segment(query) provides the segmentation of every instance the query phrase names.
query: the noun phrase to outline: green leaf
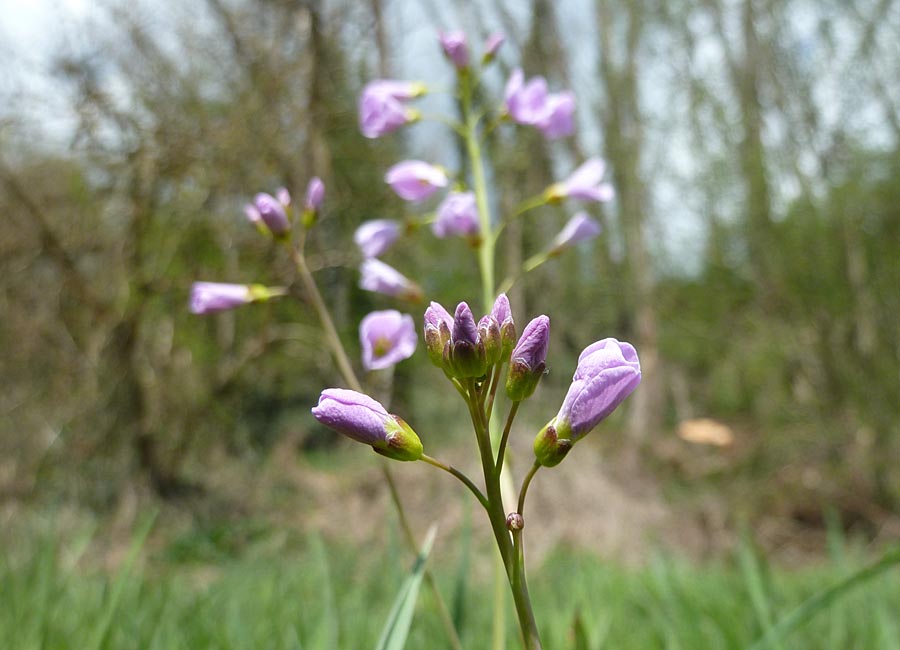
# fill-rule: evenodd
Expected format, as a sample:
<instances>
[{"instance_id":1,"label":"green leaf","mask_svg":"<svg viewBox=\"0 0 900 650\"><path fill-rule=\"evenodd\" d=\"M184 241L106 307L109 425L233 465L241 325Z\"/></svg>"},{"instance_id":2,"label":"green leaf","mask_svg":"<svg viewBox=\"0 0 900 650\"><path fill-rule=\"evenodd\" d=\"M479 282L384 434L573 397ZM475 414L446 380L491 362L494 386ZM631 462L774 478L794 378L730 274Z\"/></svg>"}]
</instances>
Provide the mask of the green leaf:
<instances>
[{"instance_id":1,"label":"green leaf","mask_svg":"<svg viewBox=\"0 0 900 650\"><path fill-rule=\"evenodd\" d=\"M436 533L436 526L432 526L429 530L415 562L409 575L404 581L393 605L376 646L376 650L400 650L404 648L411 625L419 590L424 574L426 561L431 549Z\"/></svg>"},{"instance_id":2,"label":"green leaf","mask_svg":"<svg viewBox=\"0 0 900 650\"><path fill-rule=\"evenodd\" d=\"M895 565L900 564L900 547L888 552L877 562L861 569L831 587L816 594L808 599L773 626L764 636L751 646L749 650L763 650L782 640L821 611L825 609L848 593L857 586L877 577Z\"/></svg>"}]
</instances>

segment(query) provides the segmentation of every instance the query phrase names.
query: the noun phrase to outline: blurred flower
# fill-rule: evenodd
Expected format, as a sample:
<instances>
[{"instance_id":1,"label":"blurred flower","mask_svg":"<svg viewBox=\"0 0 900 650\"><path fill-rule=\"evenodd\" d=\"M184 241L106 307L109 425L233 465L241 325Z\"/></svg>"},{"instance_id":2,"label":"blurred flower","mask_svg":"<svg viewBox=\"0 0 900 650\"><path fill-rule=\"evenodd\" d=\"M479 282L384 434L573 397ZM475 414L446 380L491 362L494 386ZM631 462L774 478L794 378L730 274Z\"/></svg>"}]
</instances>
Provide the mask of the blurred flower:
<instances>
[{"instance_id":1,"label":"blurred flower","mask_svg":"<svg viewBox=\"0 0 900 650\"><path fill-rule=\"evenodd\" d=\"M248 285L208 282L195 282L192 286L190 300L190 311L195 314L213 313L231 309L252 302L253 299Z\"/></svg>"},{"instance_id":2,"label":"blurred flower","mask_svg":"<svg viewBox=\"0 0 900 650\"><path fill-rule=\"evenodd\" d=\"M382 404L364 394L351 390L332 388L322 392L317 406L312 409L312 414L319 422L352 439L372 446L377 453L393 459L404 461L416 461L423 455L423 447L416 433L399 417L389 414Z\"/></svg>"},{"instance_id":3,"label":"blurred flower","mask_svg":"<svg viewBox=\"0 0 900 650\"><path fill-rule=\"evenodd\" d=\"M469 65L469 52L466 40L466 35L461 29L439 33L439 41L445 54L459 70Z\"/></svg>"},{"instance_id":4,"label":"blurred flower","mask_svg":"<svg viewBox=\"0 0 900 650\"><path fill-rule=\"evenodd\" d=\"M494 58L499 49L504 43L506 39L505 35L498 32L494 32L488 36L485 42L484 47L483 61L486 63Z\"/></svg>"},{"instance_id":5,"label":"blurred flower","mask_svg":"<svg viewBox=\"0 0 900 650\"><path fill-rule=\"evenodd\" d=\"M612 412L641 382L640 363L634 347L627 343L608 338L591 344L581 353L573 379L558 414L539 433L534 442L534 448L537 459L542 465L551 466L558 464L568 452L572 445L587 434Z\"/></svg>"},{"instance_id":6,"label":"blurred flower","mask_svg":"<svg viewBox=\"0 0 900 650\"><path fill-rule=\"evenodd\" d=\"M283 288L266 287L258 284L249 285L211 282L194 282L191 288L189 310L195 314L202 314L213 313L227 310L253 302L265 301L273 297L285 295L287 290Z\"/></svg>"},{"instance_id":7,"label":"blurred flower","mask_svg":"<svg viewBox=\"0 0 900 650\"><path fill-rule=\"evenodd\" d=\"M286 211L287 205L283 203L267 193L259 193L254 198L254 208L260 216L261 220L272 234L277 237L285 235L290 229L290 223Z\"/></svg>"},{"instance_id":8,"label":"blurred flower","mask_svg":"<svg viewBox=\"0 0 900 650\"><path fill-rule=\"evenodd\" d=\"M373 80L364 87L359 100L359 123L362 134L369 138L376 138L394 131L404 125L418 119L420 115L418 111L407 106L404 101L424 94L426 88L421 83L390 80Z\"/></svg>"},{"instance_id":9,"label":"blurred flower","mask_svg":"<svg viewBox=\"0 0 900 650\"><path fill-rule=\"evenodd\" d=\"M505 99L506 109L511 119L517 123L536 127L548 138L555 138L570 135L574 129L573 117L575 106L575 96L569 91L549 94L546 81L543 77L538 76L525 83L524 74L521 69L516 69L511 75L505 89Z\"/></svg>"},{"instance_id":10,"label":"blurred flower","mask_svg":"<svg viewBox=\"0 0 900 650\"><path fill-rule=\"evenodd\" d=\"M304 208L308 211L315 212L320 208L324 200L325 192L325 186L322 180L318 177L313 177L309 182L306 192L304 204Z\"/></svg>"},{"instance_id":11,"label":"blurred flower","mask_svg":"<svg viewBox=\"0 0 900 650\"><path fill-rule=\"evenodd\" d=\"M404 276L395 269L377 259L371 258L365 260L360 267L361 273L360 287L365 290L376 292L412 301L419 301L422 296L421 288L415 283Z\"/></svg>"},{"instance_id":12,"label":"blurred flower","mask_svg":"<svg viewBox=\"0 0 900 650\"><path fill-rule=\"evenodd\" d=\"M610 184L601 182L605 172L605 162L599 158L590 158L580 166L565 180L550 186L544 193L548 201L557 201L567 197L590 201L603 202L610 201L614 196L614 190Z\"/></svg>"},{"instance_id":13,"label":"blurred flower","mask_svg":"<svg viewBox=\"0 0 900 650\"><path fill-rule=\"evenodd\" d=\"M286 208L291 205L291 196L288 190L284 187L279 187L276 191L275 197L279 203Z\"/></svg>"},{"instance_id":14,"label":"blurred flower","mask_svg":"<svg viewBox=\"0 0 900 650\"><path fill-rule=\"evenodd\" d=\"M564 249L579 243L593 238L599 235L602 229L600 224L586 213L582 211L575 214L566 224L554 239L550 249L552 253L559 253Z\"/></svg>"},{"instance_id":15,"label":"blurred flower","mask_svg":"<svg viewBox=\"0 0 900 650\"><path fill-rule=\"evenodd\" d=\"M541 315L529 322L517 344L511 353L509 369L506 384L506 391L509 398L514 401L521 401L531 396L544 373L546 357L549 343L549 333L550 319L545 315Z\"/></svg>"},{"instance_id":16,"label":"blurred flower","mask_svg":"<svg viewBox=\"0 0 900 650\"><path fill-rule=\"evenodd\" d=\"M396 164L389 169L385 176L385 180L392 188L398 196L409 201L421 201L426 199L436 192L439 188L446 187L449 181L445 171L441 168L418 160L408 160Z\"/></svg>"},{"instance_id":17,"label":"blurred flower","mask_svg":"<svg viewBox=\"0 0 900 650\"><path fill-rule=\"evenodd\" d=\"M411 356L415 351L417 344L417 337L412 316L393 310L371 312L362 319L359 330L362 353L362 363L366 370L371 370L387 368Z\"/></svg>"},{"instance_id":18,"label":"blurred flower","mask_svg":"<svg viewBox=\"0 0 900 650\"><path fill-rule=\"evenodd\" d=\"M441 238L454 235L463 236L470 236L477 235L480 230L479 216L474 192L450 192L438 207L436 218L432 225L434 235Z\"/></svg>"},{"instance_id":19,"label":"blurred flower","mask_svg":"<svg viewBox=\"0 0 900 650\"><path fill-rule=\"evenodd\" d=\"M360 225L354 233L354 241L364 257L369 258L378 257L388 250L399 237L401 233L400 224L393 220L381 219L367 221Z\"/></svg>"}]
</instances>

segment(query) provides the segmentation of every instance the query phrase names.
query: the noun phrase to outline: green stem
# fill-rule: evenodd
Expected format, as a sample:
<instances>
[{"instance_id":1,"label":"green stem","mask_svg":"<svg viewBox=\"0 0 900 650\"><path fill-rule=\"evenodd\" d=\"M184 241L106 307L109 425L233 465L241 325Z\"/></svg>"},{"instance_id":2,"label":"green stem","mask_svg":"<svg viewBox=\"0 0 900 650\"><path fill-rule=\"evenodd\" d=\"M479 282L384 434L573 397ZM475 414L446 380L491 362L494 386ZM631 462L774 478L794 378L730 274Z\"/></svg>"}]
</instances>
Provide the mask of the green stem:
<instances>
[{"instance_id":1,"label":"green stem","mask_svg":"<svg viewBox=\"0 0 900 650\"><path fill-rule=\"evenodd\" d=\"M541 466L536 460L535 462L523 481L520 491L518 500L517 511L520 515L524 516L524 504L528 488L534 476Z\"/></svg>"},{"instance_id":2,"label":"green stem","mask_svg":"<svg viewBox=\"0 0 900 650\"><path fill-rule=\"evenodd\" d=\"M515 400L512 404L500 442L497 456L495 472L498 477L498 479L503 467L505 452L509 435L513 421L516 415L518 409L521 402Z\"/></svg>"},{"instance_id":3,"label":"green stem","mask_svg":"<svg viewBox=\"0 0 900 650\"><path fill-rule=\"evenodd\" d=\"M544 264L553 256L550 251L545 251L534 255L528 258L522 265L518 272L505 278L499 286L497 290L498 294L508 292L512 287L520 278Z\"/></svg>"},{"instance_id":4,"label":"green stem","mask_svg":"<svg viewBox=\"0 0 900 650\"><path fill-rule=\"evenodd\" d=\"M486 510L489 510L489 505L487 499L474 483L462 472L452 466L443 463L423 453L421 460L452 475L462 482L475 496L477 499Z\"/></svg>"}]
</instances>

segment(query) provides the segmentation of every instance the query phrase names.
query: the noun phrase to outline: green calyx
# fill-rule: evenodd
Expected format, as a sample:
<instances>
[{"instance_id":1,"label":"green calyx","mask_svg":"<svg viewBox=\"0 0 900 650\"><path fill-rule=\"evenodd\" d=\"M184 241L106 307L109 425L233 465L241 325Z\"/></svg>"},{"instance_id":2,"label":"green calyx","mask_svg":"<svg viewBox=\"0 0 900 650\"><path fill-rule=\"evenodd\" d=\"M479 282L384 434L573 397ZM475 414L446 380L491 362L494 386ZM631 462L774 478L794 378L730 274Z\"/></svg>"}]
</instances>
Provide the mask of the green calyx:
<instances>
[{"instance_id":1,"label":"green calyx","mask_svg":"<svg viewBox=\"0 0 900 650\"><path fill-rule=\"evenodd\" d=\"M561 431L564 436L569 428L562 422L558 428L555 418L540 430L535 439L533 447L536 458L539 464L546 467L553 467L559 464L570 451L574 443L570 438L560 436Z\"/></svg>"},{"instance_id":2,"label":"green calyx","mask_svg":"<svg viewBox=\"0 0 900 650\"><path fill-rule=\"evenodd\" d=\"M527 364L520 360L513 360L510 364L507 377L506 386L506 391L507 395L511 400L516 402L525 400L533 394L545 370L545 365L542 361L536 367L532 368Z\"/></svg>"},{"instance_id":3,"label":"green calyx","mask_svg":"<svg viewBox=\"0 0 900 650\"><path fill-rule=\"evenodd\" d=\"M393 415L385 424L386 434L384 440L373 445L374 452L392 459L402 461L415 461L420 460L425 450L419 438L412 428L400 417Z\"/></svg>"}]
</instances>

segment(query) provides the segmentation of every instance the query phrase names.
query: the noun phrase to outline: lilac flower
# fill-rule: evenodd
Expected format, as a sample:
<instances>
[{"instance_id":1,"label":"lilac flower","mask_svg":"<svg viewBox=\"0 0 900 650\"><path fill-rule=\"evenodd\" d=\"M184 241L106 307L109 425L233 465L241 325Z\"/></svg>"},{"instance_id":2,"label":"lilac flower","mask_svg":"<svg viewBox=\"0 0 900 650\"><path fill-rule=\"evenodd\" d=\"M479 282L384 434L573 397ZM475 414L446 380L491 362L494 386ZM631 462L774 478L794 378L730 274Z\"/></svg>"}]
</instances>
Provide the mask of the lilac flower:
<instances>
[{"instance_id":1,"label":"lilac flower","mask_svg":"<svg viewBox=\"0 0 900 650\"><path fill-rule=\"evenodd\" d=\"M536 127L549 139L570 135L574 129L573 117L575 106L574 95L568 91L560 93L549 93L546 81L543 77L535 77L525 83L524 74L521 69L516 69L509 78L505 90L506 109L511 119L517 123Z\"/></svg>"},{"instance_id":2,"label":"lilac flower","mask_svg":"<svg viewBox=\"0 0 900 650\"><path fill-rule=\"evenodd\" d=\"M572 445L587 434L612 412L641 382L640 364L634 346L609 338L591 344L581 353L573 379L559 412L539 433L534 444L535 453L540 463L547 466L557 465L568 452Z\"/></svg>"},{"instance_id":3,"label":"lilac flower","mask_svg":"<svg viewBox=\"0 0 900 650\"><path fill-rule=\"evenodd\" d=\"M586 213L582 211L575 214L566 224L553 240L550 251L555 254L560 252L564 249L579 243L593 238L599 235L602 229L600 224Z\"/></svg>"},{"instance_id":4,"label":"lilac flower","mask_svg":"<svg viewBox=\"0 0 900 650\"><path fill-rule=\"evenodd\" d=\"M478 234L480 229L479 216L474 192L450 192L437 209L437 216L432 225L432 232L439 238L456 235L463 236L473 236Z\"/></svg>"},{"instance_id":5,"label":"lilac flower","mask_svg":"<svg viewBox=\"0 0 900 650\"><path fill-rule=\"evenodd\" d=\"M614 190L610 184L600 182L605 172L605 162L599 158L590 158L580 166L565 180L550 186L544 193L549 201L557 201L567 197L590 201L603 202L610 201L614 196Z\"/></svg>"},{"instance_id":6,"label":"lilac flower","mask_svg":"<svg viewBox=\"0 0 900 650\"><path fill-rule=\"evenodd\" d=\"M324 200L325 190L325 186L322 180L318 177L313 177L309 182L306 192L304 203L305 210L312 212L317 211L321 206Z\"/></svg>"},{"instance_id":7,"label":"lilac flower","mask_svg":"<svg viewBox=\"0 0 900 650\"><path fill-rule=\"evenodd\" d=\"M228 310L252 302L253 298L249 285L209 282L196 282L192 285L190 299L190 311L195 314L213 313Z\"/></svg>"},{"instance_id":8,"label":"lilac flower","mask_svg":"<svg viewBox=\"0 0 900 650\"><path fill-rule=\"evenodd\" d=\"M488 36L485 42L484 47L483 61L486 63L494 58L499 49L504 43L506 39L505 35L498 32L494 32Z\"/></svg>"},{"instance_id":9,"label":"lilac flower","mask_svg":"<svg viewBox=\"0 0 900 650\"><path fill-rule=\"evenodd\" d=\"M415 351L417 344L417 337L412 316L393 310L371 312L363 318L360 324L360 339L362 351L362 363L366 370L371 370L387 368L411 356Z\"/></svg>"},{"instance_id":10,"label":"lilac flower","mask_svg":"<svg viewBox=\"0 0 900 650\"><path fill-rule=\"evenodd\" d=\"M361 266L361 273L360 288L408 300L417 301L421 299L422 292L420 287L390 266L374 258L364 260Z\"/></svg>"},{"instance_id":11,"label":"lilac flower","mask_svg":"<svg viewBox=\"0 0 900 650\"><path fill-rule=\"evenodd\" d=\"M417 160L408 160L396 164L389 169L385 176L385 180L400 197L409 201L421 201L426 199L436 192L439 188L446 187L449 181L446 173L442 168Z\"/></svg>"},{"instance_id":12,"label":"lilac flower","mask_svg":"<svg viewBox=\"0 0 900 650\"><path fill-rule=\"evenodd\" d=\"M547 316L541 315L529 322L516 346L512 351L506 385L506 393L512 401L521 401L531 396L544 373L547 351L549 343L549 330L550 320Z\"/></svg>"},{"instance_id":13,"label":"lilac flower","mask_svg":"<svg viewBox=\"0 0 900 650\"><path fill-rule=\"evenodd\" d=\"M508 299L506 294L500 294L495 301L490 315L497 320L500 328L502 345L501 358L507 360L517 340L517 336L516 329Z\"/></svg>"},{"instance_id":14,"label":"lilac flower","mask_svg":"<svg viewBox=\"0 0 900 650\"><path fill-rule=\"evenodd\" d=\"M366 221L358 227L354 234L354 241L365 258L371 258L378 257L388 250L401 235L401 225L394 220L378 219Z\"/></svg>"},{"instance_id":15,"label":"lilac flower","mask_svg":"<svg viewBox=\"0 0 900 650\"><path fill-rule=\"evenodd\" d=\"M424 86L419 83L388 80L373 80L364 87L359 100L359 123L362 134L368 138L376 138L394 131L406 124L419 118L419 112L407 106L403 101L419 96L425 92Z\"/></svg>"},{"instance_id":16,"label":"lilac flower","mask_svg":"<svg viewBox=\"0 0 900 650\"><path fill-rule=\"evenodd\" d=\"M444 367L443 356L445 346L450 342L453 323L453 318L442 305L432 300L424 315L424 337L429 358L433 364L439 367Z\"/></svg>"},{"instance_id":17,"label":"lilac flower","mask_svg":"<svg viewBox=\"0 0 900 650\"><path fill-rule=\"evenodd\" d=\"M284 187L279 187L276 191L275 197L280 204L286 208L288 208L291 204L291 196L288 190Z\"/></svg>"},{"instance_id":18,"label":"lilac flower","mask_svg":"<svg viewBox=\"0 0 900 650\"><path fill-rule=\"evenodd\" d=\"M445 54L454 64L459 69L466 68L469 64L469 52L466 40L466 36L464 32L459 30L439 33L439 40L442 48Z\"/></svg>"},{"instance_id":19,"label":"lilac flower","mask_svg":"<svg viewBox=\"0 0 900 650\"><path fill-rule=\"evenodd\" d=\"M254 204L248 204L244 206L244 212L248 220L251 223L257 226L265 226L262 222L262 217L259 211Z\"/></svg>"},{"instance_id":20,"label":"lilac flower","mask_svg":"<svg viewBox=\"0 0 900 650\"><path fill-rule=\"evenodd\" d=\"M230 309L253 302L263 302L275 297L287 295L287 289L282 287L268 287L258 284L247 285L211 282L196 282L192 284L190 300L190 312L197 314L213 313Z\"/></svg>"},{"instance_id":21,"label":"lilac flower","mask_svg":"<svg viewBox=\"0 0 900 650\"><path fill-rule=\"evenodd\" d=\"M286 205L272 196L266 193L259 193L254 198L254 206L262 221L271 233L277 237L284 235L291 229L286 210Z\"/></svg>"},{"instance_id":22,"label":"lilac flower","mask_svg":"<svg viewBox=\"0 0 900 650\"><path fill-rule=\"evenodd\" d=\"M460 302L456 309L452 325L450 345L445 348L448 356L444 360L445 369L455 377L460 378L481 377L486 371L486 353L484 343L479 336L477 326L470 308L465 302Z\"/></svg>"},{"instance_id":23,"label":"lilac flower","mask_svg":"<svg viewBox=\"0 0 900 650\"><path fill-rule=\"evenodd\" d=\"M312 409L312 414L319 422L352 439L372 446L375 451L387 457L403 461L414 461L422 458L423 450L421 442L416 433L399 417L389 414L382 404L368 396L352 390L332 388L322 392L317 406Z\"/></svg>"}]
</instances>

